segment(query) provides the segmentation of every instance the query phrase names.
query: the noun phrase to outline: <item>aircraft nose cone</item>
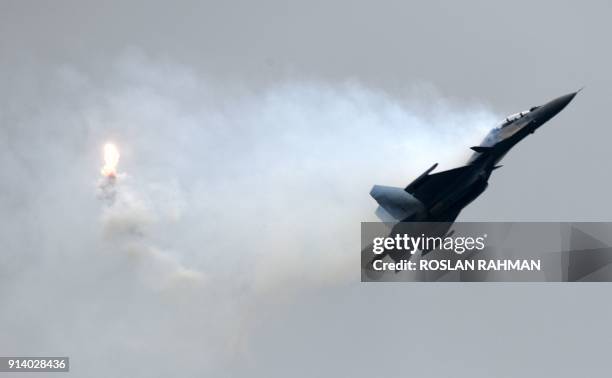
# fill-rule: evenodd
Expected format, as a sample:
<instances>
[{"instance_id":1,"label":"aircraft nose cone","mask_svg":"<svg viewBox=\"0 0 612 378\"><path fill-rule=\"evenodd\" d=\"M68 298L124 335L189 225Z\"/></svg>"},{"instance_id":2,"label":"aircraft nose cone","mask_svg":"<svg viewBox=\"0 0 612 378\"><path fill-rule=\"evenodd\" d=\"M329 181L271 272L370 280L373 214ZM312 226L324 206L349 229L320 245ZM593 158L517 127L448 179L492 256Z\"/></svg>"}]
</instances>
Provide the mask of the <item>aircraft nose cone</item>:
<instances>
[{"instance_id":1,"label":"aircraft nose cone","mask_svg":"<svg viewBox=\"0 0 612 378\"><path fill-rule=\"evenodd\" d=\"M553 117L565 108L573 99L580 90L576 91L577 92L567 94L563 96L557 98L544 105L541 109L540 114L541 124L547 121Z\"/></svg>"},{"instance_id":2,"label":"aircraft nose cone","mask_svg":"<svg viewBox=\"0 0 612 378\"><path fill-rule=\"evenodd\" d=\"M560 111L561 110L567 106L579 92L581 90L562 96L555 100L553 101L557 101L559 106L561 107Z\"/></svg>"}]
</instances>

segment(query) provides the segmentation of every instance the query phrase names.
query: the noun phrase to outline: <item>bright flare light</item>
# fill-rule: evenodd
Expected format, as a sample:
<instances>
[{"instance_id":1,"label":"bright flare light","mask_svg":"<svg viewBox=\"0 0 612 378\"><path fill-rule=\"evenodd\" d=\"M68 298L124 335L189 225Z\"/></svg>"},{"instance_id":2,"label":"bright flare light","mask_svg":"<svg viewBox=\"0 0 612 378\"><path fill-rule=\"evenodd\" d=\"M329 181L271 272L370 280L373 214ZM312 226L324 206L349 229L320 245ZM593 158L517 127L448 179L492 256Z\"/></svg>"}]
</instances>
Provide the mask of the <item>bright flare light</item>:
<instances>
[{"instance_id":1,"label":"bright flare light","mask_svg":"<svg viewBox=\"0 0 612 378\"><path fill-rule=\"evenodd\" d=\"M104 147L104 158L105 164L101 171L101 174L107 177L115 177L117 172L116 171L117 165L119 161L120 155L118 148L112 143L107 143Z\"/></svg>"}]
</instances>

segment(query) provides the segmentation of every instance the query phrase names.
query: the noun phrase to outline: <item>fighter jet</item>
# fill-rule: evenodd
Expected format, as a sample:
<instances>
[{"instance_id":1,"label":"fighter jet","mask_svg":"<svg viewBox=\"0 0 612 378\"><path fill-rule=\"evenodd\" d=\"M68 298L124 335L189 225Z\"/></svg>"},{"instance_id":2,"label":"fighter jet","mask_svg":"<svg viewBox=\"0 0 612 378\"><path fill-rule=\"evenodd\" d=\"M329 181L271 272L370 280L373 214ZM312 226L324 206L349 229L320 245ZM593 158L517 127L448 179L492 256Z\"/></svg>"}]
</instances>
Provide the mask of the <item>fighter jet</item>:
<instances>
[{"instance_id":1,"label":"fighter jet","mask_svg":"<svg viewBox=\"0 0 612 378\"><path fill-rule=\"evenodd\" d=\"M452 224L464 208L485 191L492 171L500 167L498 163L512 147L552 118L567 106L579 91L559 97L541 106L535 106L527 110L508 116L499 126L492 129L479 146L470 147L475 152L464 166L436 173L431 173L437 166L437 162L407 186L403 188L375 185L369 193L379 205L376 213L384 222L447 222Z\"/></svg>"}]
</instances>

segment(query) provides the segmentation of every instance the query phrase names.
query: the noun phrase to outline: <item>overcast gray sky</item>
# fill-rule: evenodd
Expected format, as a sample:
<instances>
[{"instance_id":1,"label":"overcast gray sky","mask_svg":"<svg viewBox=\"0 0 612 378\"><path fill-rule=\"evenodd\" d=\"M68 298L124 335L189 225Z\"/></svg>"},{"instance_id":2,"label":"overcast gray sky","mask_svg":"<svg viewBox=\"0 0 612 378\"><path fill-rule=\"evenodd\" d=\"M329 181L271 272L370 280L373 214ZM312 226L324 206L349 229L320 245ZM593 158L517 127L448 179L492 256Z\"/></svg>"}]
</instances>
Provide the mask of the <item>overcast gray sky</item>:
<instances>
[{"instance_id":1,"label":"overcast gray sky","mask_svg":"<svg viewBox=\"0 0 612 378\"><path fill-rule=\"evenodd\" d=\"M86 96L94 103L101 92L122 84L107 71L133 54L155 63L155 75L163 76L165 65L187 67L188 75L231 86L247 98L296 81L337 88L353 82L376 99L404 104L419 96L418 88L449 103L456 115L463 109L485 109L486 116L458 118L477 121L523 110L579 88L586 87L563 112L512 150L492 177L488 190L463 213L459 220L538 221L607 221L612 210L608 145L612 135L609 114L612 97L612 53L610 47L612 2L524 1L503 2L477 1L324 1L194 2L59 1L45 2L0 0L0 74L10 85L1 92L0 125L6 145L38 172L21 137L36 135L38 128L20 129L7 123L38 113L56 126L45 138L64 133L63 112L82 103L73 100L59 110L52 106L63 97L79 97L81 75L97 84L87 84ZM289 298L258 300L253 307L236 307L258 313L239 353L213 368L216 376L351 376L486 377L602 375L609 369L607 353L612 332L608 324L612 311L608 284L363 284L350 280L288 294ZM102 364L122 360L120 366L96 374L94 357L76 349L88 349L76 335L91 329L80 323L75 329L57 320L73 337L61 343L62 335L45 328L43 314L30 313L23 319L3 305L1 319L30 330L29 323L40 327L44 336L29 336L16 347L17 334L0 340L3 355L68 351L83 376L128 376L139 368L111 352L114 342L166 373L176 365L160 362L155 346L138 344L163 340L169 343L160 348L178 367L186 351L172 345L172 336L153 338L148 333L173 333L156 327L173 323L169 320L154 322L140 341L104 339ZM27 216L12 218L5 212L20 209L15 200L38 198L29 181L20 177L3 191L4 231L47 224L33 222L35 211L29 208ZM6 266L38 265L37 253L22 245L46 245L15 239L3 244L20 252L3 251ZM429 141L425 161L386 160L400 172L417 173L435 162L437 144ZM67 71L75 92L57 93L45 78ZM231 174L213 176L224 183L215 189L221 194L230 186L248 184L239 178L241 167L231 167ZM70 129L64 147L90 143L104 132L84 136ZM128 306L135 290L118 288L108 291L119 298L109 304ZM58 285L58 292L80 286L78 275ZM151 104L142 102L153 120L166 100ZM212 335L193 330L193 338L224 338L223 330ZM200 315L199 308L173 316L184 321ZM157 299L148 298L144 313L159 311ZM1 269L7 288L22 282ZM146 140L134 137L133 151L146 151ZM232 106L209 93L208 106ZM173 109L169 114L189 118L190 107ZM71 309L86 314L95 313L95 306L79 307L77 302ZM331 101L353 91L341 89L322 99ZM190 365L181 375L197 377L199 367ZM115 311L113 329L121 329L122 311ZM313 173L306 177L333 183L334 178ZM89 118L117 120L86 109ZM265 119L277 117L276 107L265 108ZM301 99L302 93L289 90L278 95ZM366 190L350 200L371 201ZM360 182L375 184L378 177L359 177ZM64 214L69 224L79 222L76 214ZM14 304L11 291L5 289L0 295ZM262 105L248 101L238 112ZM113 131L121 135L139 136L138 131ZM414 177L407 175L392 183L407 183ZM370 149L385 148L372 139ZM334 108L328 112L330 120L337 120ZM187 240L172 246L190 248ZM307 96L311 108L321 105ZM69 154L58 147L55 157ZM73 190L56 184L57 192ZM287 125L289 139L294 125ZM84 212L95 214L94 205ZM62 216L53 227L61 228ZM240 152L249 146L238 144Z\"/></svg>"}]
</instances>

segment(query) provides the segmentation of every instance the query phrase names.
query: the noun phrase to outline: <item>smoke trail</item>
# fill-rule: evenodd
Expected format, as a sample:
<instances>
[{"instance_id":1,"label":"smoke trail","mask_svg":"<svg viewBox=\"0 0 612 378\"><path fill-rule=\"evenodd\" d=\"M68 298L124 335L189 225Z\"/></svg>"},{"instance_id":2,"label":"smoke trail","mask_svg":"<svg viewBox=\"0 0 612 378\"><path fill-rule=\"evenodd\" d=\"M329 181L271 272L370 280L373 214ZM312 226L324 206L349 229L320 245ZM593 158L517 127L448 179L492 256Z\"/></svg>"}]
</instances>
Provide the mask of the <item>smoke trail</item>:
<instances>
[{"instance_id":1,"label":"smoke trail","mask_svg":"<svg viewBox=\"0 0 612 378\"><path fill-rule=\"evenodd\" d=\"M358 280L359 222L374 219L375 204L367 195L372 184L404 185L435 161L451 168L496 120L490 112L478 105L456 106L420 86L398 99L355 83L332 85L321 82L292 81L257 90L204 77L184 67L130 56L111 65L108 74L96 78L66 67L48 80L29 73L8 83L2 96L0 162L2 226L0 233L0 298L11 311L0 314L0 355L43 354L69 355L80 362L78 376L121 376L144 360L149 365L138 374L198 375L205 368L215 371L218 358L239 355L248 342L249 326L263 304L299 290ZM130 174L119 181L109 203L95 197L101 145L109 138L121 144L122 169ZM100 361L121 361L101 367ZM116 357L130 354L130 361Z\"/></svg>"}]
</instances>

